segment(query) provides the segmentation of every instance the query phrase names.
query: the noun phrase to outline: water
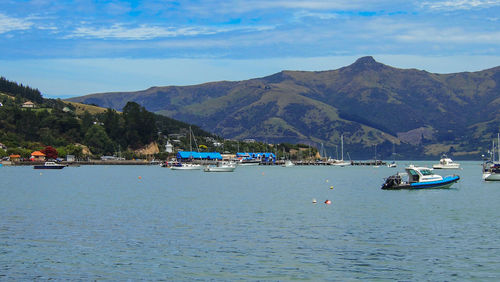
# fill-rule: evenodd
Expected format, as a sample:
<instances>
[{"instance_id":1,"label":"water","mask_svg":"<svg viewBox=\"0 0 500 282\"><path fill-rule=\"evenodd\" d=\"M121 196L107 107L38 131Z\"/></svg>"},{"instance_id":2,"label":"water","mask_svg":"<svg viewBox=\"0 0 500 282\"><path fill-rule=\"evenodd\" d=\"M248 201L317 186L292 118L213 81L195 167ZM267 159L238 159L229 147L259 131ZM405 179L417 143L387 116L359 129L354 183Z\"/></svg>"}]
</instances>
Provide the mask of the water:
<instances>
[{"instance_id":1,"label":"water","mask_svg":"<svg viewBox=\"0 0 500 282\"><path fill-rule=\"evenodd\" d=\"M54 171L35 170L30 167L1 167L0 172L0 280L42 279L77 280L136 280L140 279L163 280L360 280L500 280L500 183L487 183L481 180L481 165L477 162L462 162L463 169L458 171L437 171L443 175L457 172L462 180L447 190L387 191L380 189L383 178L403 169L404 163L399 163L397 169L382 167L239 167L234 173L207 173L200 171L175 171L155 166L85 166ZM331 199L332 205L323 204L326 199Z\"/></svg>"}]
</instances>

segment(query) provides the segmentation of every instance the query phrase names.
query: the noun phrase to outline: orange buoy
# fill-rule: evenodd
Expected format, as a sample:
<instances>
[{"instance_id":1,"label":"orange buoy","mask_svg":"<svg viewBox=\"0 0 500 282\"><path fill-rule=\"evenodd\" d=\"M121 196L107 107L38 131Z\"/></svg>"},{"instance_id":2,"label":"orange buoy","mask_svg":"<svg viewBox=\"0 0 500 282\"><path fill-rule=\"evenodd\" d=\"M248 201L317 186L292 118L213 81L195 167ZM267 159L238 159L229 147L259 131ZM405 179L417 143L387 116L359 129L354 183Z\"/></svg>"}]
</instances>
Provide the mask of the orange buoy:
<instances>
[{"instance_id":1,"label":"orange buoy","mask_svg":"<svg viewBox=\"0 0 500 282\"><path fill-rule=\"evenodd\" d=\"M138 179L142 179L142 177L140 176L138 176Z\"/></svg>"},{"instance_id":2,"label":"orange buoy","mask_svg":"<svg viewBox=\"0 0 500 282\"><path fill-rule=\"evenodd\" d=\"M324 203L329 205L330 203L331 205L331 200L329 200L327 199Z\"/></svg>"}]
</instances>

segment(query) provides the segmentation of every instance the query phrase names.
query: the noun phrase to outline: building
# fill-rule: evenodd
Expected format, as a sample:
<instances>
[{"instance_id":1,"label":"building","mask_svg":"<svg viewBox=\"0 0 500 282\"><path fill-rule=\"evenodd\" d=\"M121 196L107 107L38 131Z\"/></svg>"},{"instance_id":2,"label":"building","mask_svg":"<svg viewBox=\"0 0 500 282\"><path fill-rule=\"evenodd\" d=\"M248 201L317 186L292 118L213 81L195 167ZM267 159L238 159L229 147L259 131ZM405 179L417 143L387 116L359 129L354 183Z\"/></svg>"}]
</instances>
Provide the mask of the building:
<instances>
[{"instance_id":1,"label":"building","mask_svg":"<svg viewBox=\"0 0 500 282\"><path fill-rule=\"evenodd\" d=\"M203 160L222 160L222 157L220 153L216 152L201 152L183 151L179 151L177 154L177 160L182 161Z\"/></svg>"},{"instance_id":2,"label":"building","mask_svg":"<svg viewBox=\"0 0 500 282\"><path fill-rule=\"evenodd\" d=\"M173 151L173 146L168 140L167 143L165 146L166 152L168 153L172 153Z\"/></svg>"},{"instance_id":3,"label":"building","mask_svg":"<svg viewBox=\"0 0 500 282\"><path fill-rule=\"evenodd\" d=\"M47 156L43 153L39 151L36 151L31 154L31 160L34 161L45 161L46 157Z\"/></svg>"},{"instance_id":4,"label":"building","mask_svg":"<svg viewBox=\"0 0 500 282\"><path fill-rule=\"evenodd\" d=\"M35 106L36 105L32 102L30 101L26 101L28 102L23 103L21 107L24 108L34 108Z\"/></svg>"},{"instance_id":5,"label":"building","mask_svg":"<svg viewBox=\"0 0 500 282\"><path fill-rule=\"evenodd\" d=\"M19 161L20 161L21 156L17 154L13 154L9 156L10 161L14 162Z\"/></svg>"}]
</instances>

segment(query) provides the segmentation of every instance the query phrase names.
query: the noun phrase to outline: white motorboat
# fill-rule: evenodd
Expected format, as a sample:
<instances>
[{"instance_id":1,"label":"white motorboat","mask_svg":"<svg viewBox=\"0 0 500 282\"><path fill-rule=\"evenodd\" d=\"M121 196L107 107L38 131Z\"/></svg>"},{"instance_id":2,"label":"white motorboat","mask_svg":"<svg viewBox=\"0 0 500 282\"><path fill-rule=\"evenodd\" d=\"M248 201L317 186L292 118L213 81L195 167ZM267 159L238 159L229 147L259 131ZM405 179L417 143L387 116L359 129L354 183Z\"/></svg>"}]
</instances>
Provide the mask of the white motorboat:
<instances>
[{"instance_id":1,"label":"white motorboat","mask_svg":"<svg viewBox=\"0 0 500 282\"><path fill-rule=\"evenodd\" d=\"M65 165L58 164L54 162L50 161L48 161L43 164L44 165L36 165L35 164L34 169L61 169L65 167Z\"/></svg>"},{"instance_id":2,"label":"white motorboat","mask_svg":"<svg viewBox=\"0 0 500 282\"><path fill-rule=\"evenodd\" d=\"M295 165L291 160L285 160L284 164L281 166L286 167L296 166Z\"/></svg>"},{"instance_id":3,"label":"white motorboat","mask_svg":"<svg viewBox=\"0 0 500 282\"><path fill-rule=\"evenodd\" d=\"M461 178L457 175L454 175L442 177L441 175L434 174L430 168L424 167L418 167L411 165L405 168L406 173L402 174L399 173L386 178L384 183L381 188L386 190L409 189L418 189L441 188L448 188L459 180ZM407 180L403 180L402 176L407 176Z\"/></svg>"},{"instance_id":4,"label":"white motorboat","mask_svg":"<svg viewBox=\"0 0 500 282\"><path fill-rule=\"evenodd\" d=\"M219 163L218 161L217 165L213 165L207 166L203 169L205 172L233 172L236 168L237 167L235 163Z\"/></svg>"},{"instance_id":5,"label":"white motorboat","mask_svg":"<svg viewBox=\"0 0 500 282\"><path fill-rule=\"evenodd\" d=\"M202 166L198 164L186 163L181 163L174 165L169 168L172 170L201 170Z\"/></svg>"},{"instance_id":6,"label":"white motorboat","mask_svg":"<svg viewBox=\"0 0 500 282\"><path fill-rule=\"evenodd\" d=\"M460 164L452 161L450 157L449 159L446 155L443 155L440 160L439 164L435 164L433 165L433 169L458 169L460 168Z\"/></svg>"}]
</instances>

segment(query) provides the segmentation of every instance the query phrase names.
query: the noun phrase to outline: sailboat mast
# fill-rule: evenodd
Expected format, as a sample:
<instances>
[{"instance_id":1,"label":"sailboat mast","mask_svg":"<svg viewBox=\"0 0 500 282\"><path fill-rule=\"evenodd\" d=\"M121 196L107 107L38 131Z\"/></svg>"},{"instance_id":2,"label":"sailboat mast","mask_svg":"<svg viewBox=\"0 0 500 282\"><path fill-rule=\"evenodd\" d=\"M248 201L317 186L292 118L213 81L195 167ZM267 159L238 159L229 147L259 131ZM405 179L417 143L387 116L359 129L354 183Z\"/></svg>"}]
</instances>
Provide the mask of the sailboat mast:
<instances>
[{"instance_id":1,"label":"sailboat mast","mask_svg":"<svg viewBox=\"0 0 500 282\"><path fill-rule=\"evenodd\" d=\"M497 141L498 147L497 145L498 154L499 162L500 160L500 133L497 133Z\"/></svg>"},{"instance_id":2,"label":"sailboat mast","mask_svg":"<svg viewBox=\"0 0 500 282\"><path fill-rule=\"evenodd\" d=\"M192 135L191 126L189 126L189 138L190 152L192 152Z\"/></svg>"},{"instance_id":3,"label":"sailboat mast","mask_svg":"<svg viewBox=\"0 0 500 282\"><path fill-rule=\"evenodd\" d=\"M344 160L343 155L343 133L341 136L341 160L343 161Z\"/></svg>"}]
</instances>

